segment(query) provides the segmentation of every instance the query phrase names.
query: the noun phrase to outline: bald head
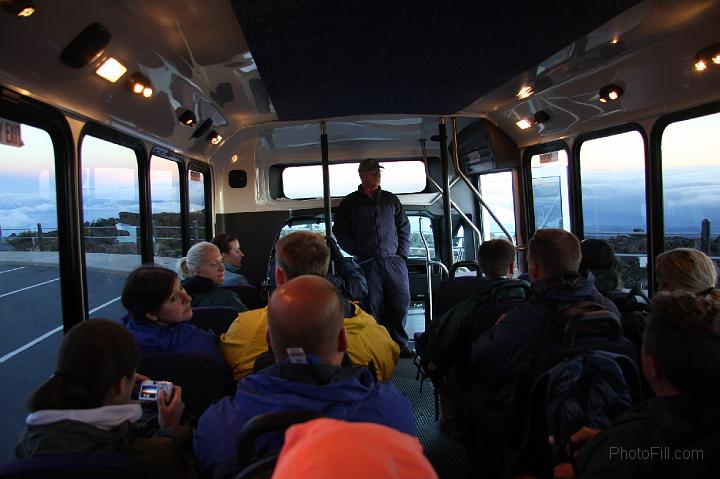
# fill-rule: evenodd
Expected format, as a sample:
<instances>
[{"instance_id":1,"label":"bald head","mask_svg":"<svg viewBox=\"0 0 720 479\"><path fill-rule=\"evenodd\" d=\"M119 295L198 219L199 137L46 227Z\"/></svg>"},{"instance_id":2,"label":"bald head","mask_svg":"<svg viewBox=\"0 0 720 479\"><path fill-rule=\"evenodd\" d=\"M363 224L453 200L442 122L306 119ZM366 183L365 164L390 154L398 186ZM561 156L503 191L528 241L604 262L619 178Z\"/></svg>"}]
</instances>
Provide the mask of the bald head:
<instances>
[{"instance_id":1,"label":"bald head","mask_svg":"<svg viewBox=\"0 0 720 479\"><path fill-rule=\"evenodd\" d=\"M335 287L323 278L311 275L304 275L292 279L279 286L269 300L268 325L269 341L277 363L284 360L287 355L286 348L303 348L306 353L316 356L324 363L339 365L346 347L345 334L343 326L344 316L343 307Z\"/></svg>"}]
</instances>

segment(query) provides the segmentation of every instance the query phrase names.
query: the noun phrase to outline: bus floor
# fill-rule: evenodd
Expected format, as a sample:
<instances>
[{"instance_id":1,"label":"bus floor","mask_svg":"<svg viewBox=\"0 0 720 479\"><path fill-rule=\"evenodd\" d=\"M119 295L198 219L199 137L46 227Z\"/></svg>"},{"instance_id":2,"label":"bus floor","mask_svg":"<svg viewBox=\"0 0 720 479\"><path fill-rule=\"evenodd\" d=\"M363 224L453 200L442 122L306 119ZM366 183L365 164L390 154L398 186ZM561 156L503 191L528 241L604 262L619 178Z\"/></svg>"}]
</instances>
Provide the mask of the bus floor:
<instances>
[{"instance_id":1,"label":"bus floor","mask_svg":"<svg viewBox=\"0 0 720 479\"><path fill-rule=\"evenodd\" d=\"M417 378L417 369L412 360L408 359L400 359L392 377L392 381L411 401L415 417L419 440L423 446L426 455L434 467L440 478L444 479L455 478L463 478L468 476L467 458L464 445L456 441L442 431L438 422L435 421L435 404L434 389L431 381L427 380L421 384ZM421 303L411 305L406 321L405 329L411 339L414 333L425 331L425 320L424 309Z\"/></svg>"}]
</instances>

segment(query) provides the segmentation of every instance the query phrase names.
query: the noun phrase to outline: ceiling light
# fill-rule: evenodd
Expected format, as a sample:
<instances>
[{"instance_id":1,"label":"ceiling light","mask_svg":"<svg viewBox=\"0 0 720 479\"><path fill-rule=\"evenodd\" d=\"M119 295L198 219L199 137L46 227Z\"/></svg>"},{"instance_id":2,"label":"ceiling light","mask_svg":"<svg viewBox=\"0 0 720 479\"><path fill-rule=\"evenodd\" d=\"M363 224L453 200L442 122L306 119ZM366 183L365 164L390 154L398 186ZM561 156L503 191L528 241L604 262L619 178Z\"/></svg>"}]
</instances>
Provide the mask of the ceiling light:
<instances>
[{"instance_id":1,"label":"ceiling light","mask_svg":"<svg viewBox=\"0 0 720 479\"><path fill-rule=\"evenodd\" d=\"M533 94L533 91L532 86L528 86L526 85L521 88L516 95L518 99L523 99L527 98Z\"/></svg>"},{"instance_id":2,"label":"ceiling light","mask_svg":"<svg viewBox=\"0 0 720 479\"><path fill-rule=\"evenodd\" d=\"M184 112L180 115L178 119L180 123L181 123L188 126L195 126L197 123L197 119L195 115L192 111L188 110L184 110Z\"/></svg>"},{"instance_id":3,"label":"ceiling light","mask_svg":"<svg viewBox=\"0 0 720 479\"><path fill-rule=\"evenodd\" d=\"M223 138L217 131L213 130L208 137L208 139L213 145L217 145L221 142Z\"/></svg>"},{"instance_id":4,"label":"ceiling light","mask_svg":"<svg viewBox=\"0 0 720 479\"><path fill-rule=\"evenodd\" d=\"M152 86L148 78L144 75L140 73L134 73L129 79L130 87L133 93L140 95L146 98L152 97L153 91Z\"/></svg>"},{"instance_id":5,"label":"ceiling light","mask_svg":"<svg viewBox=\"0 0 720 479\"><path fill-rule=\"evenodd\" d=\"M705 48L699 51L696 55L694 61L694 66L695 70L699 72L704 71L712 64L720 64L720 43L716 43Z\"/></svg>"},{"instance_id":6,"label":"ceiling light","mask_svg":"<svg viewBox=\"0 0 720 479\"><path fill-rule=\"evenodd\" d=\"M61 58L65 63L74 68L82 68L98 59L102 54L112 36L109 30L99 23L93 23L84 29L61 53Z\"/></svg>"},{"instance_id":7,"label":"ceiling light","mask_svg":"<svg viewBox=\"0 0 720 479\"><path fill-rule=\"evenodd\" d=\"M19 17L28 17L35 13L36 9L32 1L22 0L5 0L0 3L2 8L7 11Z\"/></svg>"},{"instance_id":8,"label":"ceiling light","mask_svg":"<svg viewBox=\"0 0 720 479\"><path fill-rule=\"evenodd\" d=\"M105 79L113 83L115 82L127 72L127 68L114 58L109 56L100 66L96 71L96 74Z\"/></svg>"},{"instance_id":9,"label":"ceiling light","mask_svg":"<svg viewBox=\"0 0 720 479\"><path fill-rule=\"evenodd\" d=\"M599 94L599 101L602 103L606 103L610 101L615 101L623 95L624 91L621 87L615 84L611 84L605 86L600 89Z\"/></svg>"},{"instance_id":10,"label":"ceiling light","mask_svg":"<svg viewBox=\"0 0 720 479\"><path fill-rule=\"evenodd\" d=\"M236 163L238 160L238 156L237 154L233 154L230 161L232 162L230 163Z\"/></svg>"},{"instance_id":11,"label":"ceiling light","mask_svg":"<svg viewBox=\"0 0 720 479\"><path fill-rule=\"evenodd\" d=\"M611 45L615 45L619 43L619 39L617 38L613 38L610 42Z\"/></svg>"},{"instance_id":12,"label":"ceiling light","mask_svg":"<svg viewBox=\"0 0 720 479\"><path fill-rule=\"evenodd\" d=\"M529 120L525 119L522 119L518 121L517 120L516 124L520 129L524 130L529 128L533 125L532 124Z\"/></svg>"}]
</instances>

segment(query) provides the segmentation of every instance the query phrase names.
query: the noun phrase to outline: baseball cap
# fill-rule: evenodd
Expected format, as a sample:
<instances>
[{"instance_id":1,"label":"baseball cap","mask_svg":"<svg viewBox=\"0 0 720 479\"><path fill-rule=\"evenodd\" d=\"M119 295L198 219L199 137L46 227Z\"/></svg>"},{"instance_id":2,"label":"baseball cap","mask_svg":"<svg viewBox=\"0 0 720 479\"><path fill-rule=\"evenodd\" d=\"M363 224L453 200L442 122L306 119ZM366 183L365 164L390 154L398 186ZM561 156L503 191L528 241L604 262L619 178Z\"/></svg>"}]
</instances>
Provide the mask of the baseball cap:
<instances>
[{"instance_id":1,"label":"baseball cap","mask_svg":"<svg viewBox=\"0 0 720 479\"><path fill-rule=\"evenodd\" d=\"M380 168L385 168L381 166L377 160L372 158L367 158L360 163L358 168L358 172L369 171Z\"/></svg>"}]
</instances>

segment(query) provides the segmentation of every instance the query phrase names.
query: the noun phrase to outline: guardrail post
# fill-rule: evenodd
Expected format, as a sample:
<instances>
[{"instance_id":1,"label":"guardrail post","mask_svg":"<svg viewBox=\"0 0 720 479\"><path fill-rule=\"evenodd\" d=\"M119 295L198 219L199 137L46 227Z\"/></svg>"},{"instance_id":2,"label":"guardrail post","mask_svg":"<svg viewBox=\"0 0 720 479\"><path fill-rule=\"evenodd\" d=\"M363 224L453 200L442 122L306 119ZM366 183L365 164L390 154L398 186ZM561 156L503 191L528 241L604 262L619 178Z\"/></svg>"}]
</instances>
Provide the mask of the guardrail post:
<instances>
[{"instance_id":1,"label":"guardrail post","mask_svg":"<svg viewBox=\"0 0 720 479\"><path fill-rule=\"evenodd\" d=\"M41 223L37 223L38 237L38 249L43 252L43 234L42 227Z\"/></svg>"},{"instance_id":2,"label":"guardrail post","mask_svg":"<svg viewBox=\"0 0 720 479\"><path fill-rule=\"evenodd\" d=\"M707 218L702 220L701 226L700 249L705 254L709 255L710 237L710 222Z\"/></svg>"}]
</instances>

